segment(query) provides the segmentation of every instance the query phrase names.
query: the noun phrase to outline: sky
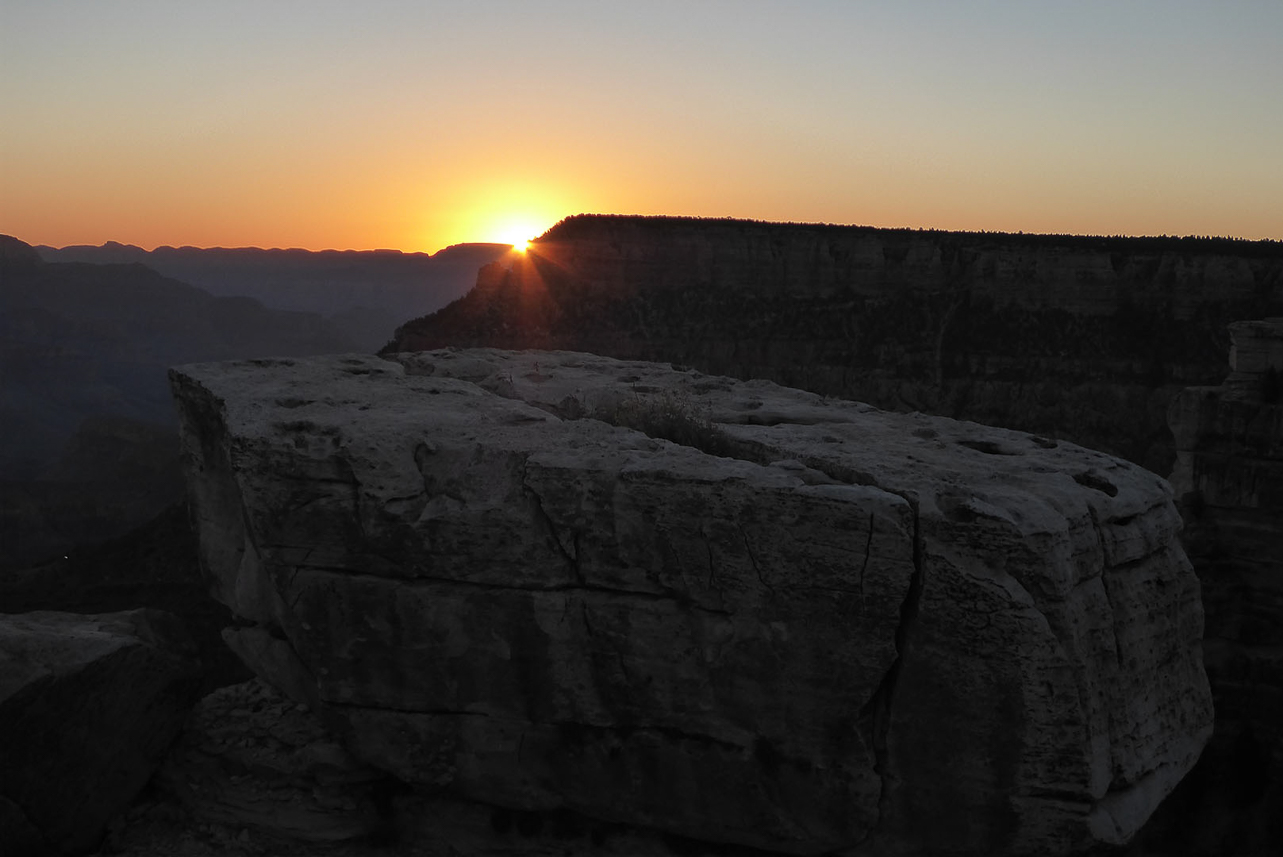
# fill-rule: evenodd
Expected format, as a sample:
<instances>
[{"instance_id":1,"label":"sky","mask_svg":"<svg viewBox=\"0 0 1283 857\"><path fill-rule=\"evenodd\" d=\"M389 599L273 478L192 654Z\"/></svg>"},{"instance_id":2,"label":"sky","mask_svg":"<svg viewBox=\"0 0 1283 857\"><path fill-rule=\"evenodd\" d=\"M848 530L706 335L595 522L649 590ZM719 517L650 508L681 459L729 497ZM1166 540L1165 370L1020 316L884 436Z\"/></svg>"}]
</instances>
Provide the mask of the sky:
<instances>
[{"instance_id":1,"label":"sky","mask_svg":"<svg viewBox=\"0 0 1283 857\"><path fill-rule=\"evenodd\" d=\"M123 243L434 251L459 241L520 241L575 213L661 214L925 228L1091 234L1202 235L1283 239L1283 0L1107 0L927 0L552 2L379 2L0 0L0 231L33 244Z\"/></svg>"}]
</instances>

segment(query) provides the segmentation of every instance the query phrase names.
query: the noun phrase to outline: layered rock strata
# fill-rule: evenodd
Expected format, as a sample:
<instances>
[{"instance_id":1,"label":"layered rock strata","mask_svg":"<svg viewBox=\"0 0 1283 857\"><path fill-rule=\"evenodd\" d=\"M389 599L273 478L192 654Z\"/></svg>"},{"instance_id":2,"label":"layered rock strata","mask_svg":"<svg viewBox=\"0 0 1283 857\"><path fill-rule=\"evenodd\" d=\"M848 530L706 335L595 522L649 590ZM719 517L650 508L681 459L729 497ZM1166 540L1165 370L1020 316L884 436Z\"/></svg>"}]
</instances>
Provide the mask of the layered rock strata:
<instances>
[{"instance_id":1,"label":"layered rock strata","mask_svg":"<svg viewBox=\"0 0 1283 857\"><path fill-rule=\"evenodd\" d=\"M1217 706L1217 733L1208 758L1206 793L1195 798L1214 807L1204 815L1226 823L1201 825L1208 849L1239 853L1275 853L1283 843L1283 822L1277 810L1283 802L1283 408L1283 317L1231 324L1230 373L1222 386L1188 388L1173 403L1168 416L1179 456L1171 480L1188 523L1184 541L1203 588L1207 619L1205 656Z\"/></svg>"},{"instance_id":2,"label":"layered rock strata","mask_svg":"<svg viewBox=\"0 0 1283 857\"><path fill-rule=\"evenodd\" d=\"M0 844L6 857L52 853L86 853L98 845L111 818L125 808L146 783L180 729L199 685L199 672L178 619L158 610L140 610L91 616L52 612L0 615Z\"/></svg>"},{"instance_id":3,"label":"layered rock strata","mask_svg":"<svg viewBox=\"0 0 1283 857\"><path fill-rule=\"evenodd\" d=\"M389 352L452 346L565 349L625 358L679 362L710 373L757 378L897 410L919 410L1029 431L1120 455L1158 473L1170 473L1174 454L1165 421L1168 403L1184 386L1219 383L1223 372L1226 322L1283 313L1283 243L1206 239L1147 239L950 232L679 218L582 215L566 219L532 244L524 258L484 267L472 293L433 315L403 324Z\"/></svg>"},{"instance_id":4,"label":"layered rock strata","mask_svg":"<svg viewBox=\"0 0 1283 857\"><path fill-rule=\"evenodd\" d=\"M1199 645L1203 626L1198 584L1176 538L1181 523L1163 480L1121 460L1054 440L921 414L898 415L780 387L580 354L480 351L193 365L171 373L204 565L216 594L242 621L226 638L260 675L343 725L356 756L409 782L514 810L570 810L592 818L775 851L1062 853L1128 840L1198 757L1213 717Z\"/></svg>"}]
</instances>

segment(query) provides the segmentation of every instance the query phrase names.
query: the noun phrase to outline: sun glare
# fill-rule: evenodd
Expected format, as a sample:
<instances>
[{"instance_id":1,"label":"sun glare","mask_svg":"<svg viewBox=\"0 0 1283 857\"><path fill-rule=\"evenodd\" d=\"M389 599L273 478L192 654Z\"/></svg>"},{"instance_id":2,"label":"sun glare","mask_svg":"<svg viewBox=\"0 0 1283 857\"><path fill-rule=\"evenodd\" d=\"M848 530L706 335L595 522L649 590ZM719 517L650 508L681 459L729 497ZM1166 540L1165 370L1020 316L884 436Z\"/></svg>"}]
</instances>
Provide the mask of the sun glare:
<instances>
[{"instance_id":1,"label":"sun glare","mask_svg":"<svg viewBox=\"0 0 1283 857\"><path fill-rule=\"evenodd\" d=\"M515 251L520 252L525 252L530 241L537 234L536 230L525 225L518 225L507 228L501 242L512 244Z\"/></svg>"},{"instance_id":2,"label":"sun glare","mask_svg":"<svg viewBox=\"0 0 1283 857\"><path fill-rule=\"evenodd\" d=\"M545 230L534 226L529 220L517 221L513 220L506 223L495 229L492 233L497 236L494 240L503 243L512 244L515 252L525 252L530 242Z\"/></svg>"}]
</instances>

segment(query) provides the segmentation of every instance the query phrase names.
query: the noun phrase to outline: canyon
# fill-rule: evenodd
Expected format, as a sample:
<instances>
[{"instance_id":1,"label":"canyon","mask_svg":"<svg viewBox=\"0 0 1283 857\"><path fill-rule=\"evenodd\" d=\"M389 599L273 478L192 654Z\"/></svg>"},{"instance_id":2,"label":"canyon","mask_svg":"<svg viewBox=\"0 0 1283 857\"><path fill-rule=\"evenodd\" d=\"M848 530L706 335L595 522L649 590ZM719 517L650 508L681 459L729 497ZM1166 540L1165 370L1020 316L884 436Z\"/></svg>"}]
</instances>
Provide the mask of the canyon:
<instances>
[{"instance_id":1,"label":"canyon","mask_svg":"<svg viewBox=\"0 0 1283 857\"><path fill-rule=\"evenodd\" d=\"M700 841L805 855L832 852L1068 853L1129 840L1195 762L1211 731L1211 699L1201 663L1202 612L1197 581L1176 539L1181 524L1167 483L1133 464L1061 441L922 414L903 415L777 386L573 353L476 350L189 365L172 372L193 510L212 591L236 616L224 638L264 680L338 723L356 757L410 785L516 811L561 811Z\"/></svg>"},{"instance_id":2,"label":"canyon","mask_svg":"<svg viewBox=\"0 0 1283 857\"><path fill-rule=\"evenodd\" d=\"M360 251L242 248L209 248L160 246L150 251L131 245L109 242L100 246L78 245L57 248L40 245L36 250L49 263L137 264L220 297L249 297L270 309L315 313L341 329L358 350L372 351L386 344L398 324L433 311L463 295L472 286L478 268L511 254L511 245L487 243L458 244L432 254L382 250Z\"/></svg>"},{"instance_id":3,"label":"canyon","mask_svg":"<svg viewBox=\"0 0 1283 857\"><path fill-rule=\"evenodd\" d=\"M174 851L129 834L168 814L209 831L212 853L301 853L307 832L431 842L445 852L666 855L753 839L773 852L859 838L862 852L926 847L906 821L945 803L940 850L1070 851L1132 840L1124 854L1271 854L1283 840L1276 810L1283 785L1280 563L1280 391L1283 252L1278 242L978 234L663 218L578 216L479 273L474 290L438 312L403 324L383 355L192 368L236 408L222 449L187 446L186 460L219 462L188 477L216 490L115 543L0 577L2 609L118 610L144 603L178 612L197 640L207 695L112 848L139 857ZM796 615L769 617L773 599L804 606L830 597L828 617L855 603L847 579L827 593L770 577L795 553L811 571L850 576L835 557L857 558L861 620L839 652L858 652L853 680L821 705L771 701L751 730L724 705L770 684L756 663L734 684L626 643L656 631L706 668L720 609L739 611L732 627L771 659L799 655ZM58 481L107 465L119 487L152 469L134 450L165 448L148 424L112 417L89 424L44 471ZM665 797L704 808L628 802L628 824L605 798L623 782L648 784L645 760L670 762L699 747L739 784ZM593 654L562 695L507 680L563 651L539 646L553 601L575 622L548 639ZM841 772L816 763L815 729L857 702ZM1034 727L1075 686L1090 748ZM978 585L990 607L976 647L956 645L965 618L952 602ZM483 617L497 592L507 621L480 622L495 639L463 650L451 616ZM428 712L412 693L425 651L450 654L425 685L451 704ZM386 414L409 434L431 435L405 459L404 438L383 436L367 449L354 441ZM1015 546L1064 530L1075 571ZM673 725L660 716L696 676L716 691ZM1030 626L992 620L1041 614L1062 651L1049 656ZM626 370L591 354L503 354L483 347L589 350L633 361ZM6 271L40 262L30 248L0 243ZM489 556L493 577L471 580L460 556ZM783 782L820 790L801 808L780 797ZM291 373L324 380L306 397L284 389ZM405 611L430 617L437 635L406 630ZM316 613L349 601L378 619ZM186 515L203 520L201 572ZM449 684L456 666L501 678ZM259 509L238 525L226 509L249 498ZM655 503L655 526L634 526L642 498ZM551 592L525 591L542 572L561 576ZM512 766L511 727L533 731ZM219 426L229 414L196 406L197 422ZM826 797L861 808L839 824ZM1035 670L1002 650L997 640L1032 653ZM989 425L879 412L936 412ZM885 589L868 627L869 582ZM976 689L1007 702L978 713ZM794 511L776 521L762 510L777 500ZM232 650L270 683L250 683ZM1053 677L1050 693L1028 683L1038 670ZM1163 644L1147 637L1155 626L1179 629ZM267 798L282 811L275 826L258 805ZM1217 719L1207 740L1207 678ZM771 538L791 546L789 558L762 548ZM715 592L725 563L734 598ZM818 515L824 507L855 512L850 521ZM929 702L943 687L952 703L946 713ZM1079 579L1068 597L1048 581ZM780 391L755 376L811 391ZM753 527L728 526L748 509ZM1120 509L1147 496L1135 518Z\"/></svg>"},{"instance_id":4,"label":"canyon","mask_svg":"<svg viewBox=\"0 0 1283 857\"><path fill-rule=\"evenodd\" d=\"M151 252L129 245L34 247L9 236L0 236L0 425L5 442L0 451L0 569L20 569L64 557L75 548L119 536L157 516L182 496L174 417L164 375L169 366L190 361L376 350L387 342L400 322L445 305L471 287L478 267L511 253L509 245L483 244L456 245L432 255L381 251L362 252L158 247Z\"/></svg>"}]
</instances>

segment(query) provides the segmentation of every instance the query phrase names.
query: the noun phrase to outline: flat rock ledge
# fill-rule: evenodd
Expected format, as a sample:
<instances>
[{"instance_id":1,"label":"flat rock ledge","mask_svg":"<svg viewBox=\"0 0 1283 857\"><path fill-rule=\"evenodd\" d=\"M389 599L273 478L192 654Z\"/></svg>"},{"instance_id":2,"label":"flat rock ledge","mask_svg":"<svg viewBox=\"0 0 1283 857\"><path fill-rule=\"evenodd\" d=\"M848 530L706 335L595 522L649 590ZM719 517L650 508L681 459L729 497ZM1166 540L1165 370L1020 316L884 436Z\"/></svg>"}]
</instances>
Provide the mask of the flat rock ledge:
<instances>
[{"instance_id":1,"label":"flat rock ledge","mask_svg":"<svg viewBox=\"0 0 1283 857\"><path fill-rule=\"evenodd\" d=\"M1200 651L1203 619L1198 582L1176 539L1181 525L1166 481L1127 462L1063 442L922 414L895 414L782 387L576 353L451 350L376 357L363 355L191 365L171 371L205 574L239 621L224 637L258 675L338 725L356 757L417 787L520 811L570 811L598 820L775 852L1061 854L1128 841L1197 759L1212 729L1212 705Z\"/></svg>"}]
</instances>

